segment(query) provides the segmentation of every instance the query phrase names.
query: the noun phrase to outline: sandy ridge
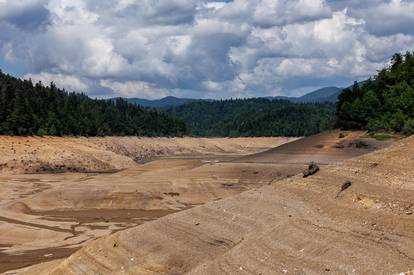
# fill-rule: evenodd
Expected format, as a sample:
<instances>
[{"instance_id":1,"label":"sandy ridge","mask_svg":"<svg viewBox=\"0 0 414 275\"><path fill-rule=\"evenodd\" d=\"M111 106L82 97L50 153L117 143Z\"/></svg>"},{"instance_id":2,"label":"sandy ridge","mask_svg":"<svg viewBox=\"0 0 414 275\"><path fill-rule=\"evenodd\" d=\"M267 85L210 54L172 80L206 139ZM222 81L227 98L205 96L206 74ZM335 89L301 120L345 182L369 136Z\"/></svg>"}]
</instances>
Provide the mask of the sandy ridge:
<instances>
[{"instance_id":1,"label":"sandy ridge","mask_svg":"<svg viewBox=\"0 0 414 275\"><path fill-rule=\"evenodd\" d=\"M133 137L94 137L90 138L82 137L77 138L63 137L20 137L0 136L0 173L4 174L74 172L82 172L86 173L95 172L112 172L131 167L137 163L149 160L155 157L207 155L212 154L238 154L242 155L262 151L295 139L291 138L192 138L188 137L180 138L155 138Z\"/></svg>"},{"instance_id":2,"label":"sandy ridge","mask_svg":"<svg viewBox=\"0 0 414 275\"><path fill-rule=\"evenodd\" d=\"M414 171L406 167L414 167L414 137L410 137L389 148L337 164L324 167L317 175L304 179L299 175L285 180L275 181L269 185L185 211L170 215L152 222L108 236L93 242L67 259L47 269L52 274L128 273L133 274L170 274L179 273L202 274L318 274L329 272L336 274L393 274L412 269L414 265L414 205ZM338 191L343 182L348 180L352 182L352 186L337 198Z\"/></svg>"}]
</instances>

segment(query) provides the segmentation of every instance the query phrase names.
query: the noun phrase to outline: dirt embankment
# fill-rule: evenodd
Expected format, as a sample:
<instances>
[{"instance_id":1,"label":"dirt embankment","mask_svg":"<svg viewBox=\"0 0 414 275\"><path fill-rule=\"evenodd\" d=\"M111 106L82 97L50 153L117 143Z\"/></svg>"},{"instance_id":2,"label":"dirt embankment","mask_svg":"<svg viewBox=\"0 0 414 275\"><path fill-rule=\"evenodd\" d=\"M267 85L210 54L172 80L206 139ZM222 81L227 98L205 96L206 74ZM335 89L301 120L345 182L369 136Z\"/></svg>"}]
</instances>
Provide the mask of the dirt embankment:
<instances>
[{"instance_id":1,"label":"dirt embankment","mask_svg":"<svg viewBox=\"0 0 414 275\"><path fill-rule=\"evenodd\" d=\"M287 138L237 138L233 139L227 138L155 138L121 137L89 138L31 137L18 137L0 136L0 173L17 174L72 172L82 172L86 173L95 172L113 172L134 166L138 162L146 161L155 157L176 156L216 155L221 154L242 155L256 153L295 139Z\"/></svg>"},{"instance_id":2,"label":"dirt embankment","mask_svg":"<svg viewBox=\"0 0 414 275\"><path fill-rule=\"evenodd\" d=\"M98 273L161 274L324 274L397 274L414 268L414 169L414 137L409 137L388 148L339 163L325 166L315 174L306 178L301 175L282 180L275 180L269 185L161 218L152 222L105 237L91 243L67 259L26 270L29 274L47 270L50 274L94 274Z\"/></svg>"},{"instance_id":3,"label":"dirt embankment","mask_svg":"<svg viewBox=\"0 0 414 275\"><path fill-rule=\"evenodd\" d=\"M224 203L228 198L249 190L255 190L302 172L310 160L317 162L321 169L315 176L325 171L327 165L373 151L390 144L361 138L364 133L349 133L344 136L335 131L298 140L263 152L292 139L280 138L205 139L184 138L180 139L110 138L28 138L12 138L6 143L14 148L13 158L34 157L30 167L39 162L55 165L69 160L69 165L33 174L24 174L27 165L11 171L0 174L0 272L16 269L45 262L47 263L29 269L32 274L42 274L52 271L61 261L50 262L55 259L66 258L86 245L88 251L93 240L150 222L164 216L210 202ZM153 256L161 272L188 270L185 258L176 257L174 253L195 253L195 260L201 262L205 260L201 255L205 254L208 259L213 259L230 249L239 234L244 237L245 231L233 232L251 225L251 233L262 230L253 228L259 223L266 224L265 218L278 219L278 210L270 201L283 200L273 194L269 199L269 210L260 196L250 200L240 199L243 207L237 204L221 210L226 213L243 212L229 217L209 205L189 213L191 219L185 214L176 221L173 214L169 232L153 230L145 231L136 245L142 249L138 258L143 262L151 260ZM122 168L122 160L126 160L127 168L115 173L55 173L74 170L75 165L84 165L90 171L104 172ZM148 158L137 157L150 148L165 148L160 158L151 155L153 161L141 161ZM136 249L130 246L131 251L116 250L120 257L127 257ZM85 272L77 269L75 273L93 273L89 266L94 264L87 262ZM158 262L158 257L169 257L171 262ZM113 166L92 166L101 161ZM114 264L114 271L122 271L122 266ZM161 242L167 236L166 242L159 245L151 234ZM221 223L230 224L230 228L221 229ZM199 232L200 243L192 243ZM93 251L91 259L96 256L103 251ZM6 162L10 155L6 154L0 157ZM289 199L290 193L284 190L285 200ZM182 251L173 246L182 246L186 248ZM123 248L123 244L116 243L115 247ZM293 194L291 200L301 200ZM206 222L211 223L211 227L204 228ZM193 225L202 231L192 231ZM169 226L170 222L163 221L162 225ZM134 269L128 267L128 272L135 273ZM348 189L337 197L339 198L347 193ZM107 274L106 268L98 271ZM239 219L249 225L239 224ZM153 254L160 246L161 252ZM193 251L197 247L201 248L197 253ZM263 213L258 214L251 207ZM178 242L168 241L170 237ZM256 153L245 158L248 153ZM63 275L70 271L62 270ZM185 232L190 234L187 240Z\"/></svg>"},{"instance_id":4,"label":"dirt embankment","mask_svg":"<svg viewBox=\"0 0 414 275\"><path fill-rule=\"evenodd\" d=\"M220 139L168 138L48 138L0 137L0 162L3 167L0 174L0 272L11 270L60 258L67 257L92 240L128 228L133 227L169 214L217 199L228 197L257 186L261 186L276 178L282 178L297 172L298 168L282 166L275 169L274 165L251 165L229 163L230 159L272 148L290 140L289 138L250 138ZM104 173L115 170L122 170L115 173Z\"/></svg>"}]
</instances>

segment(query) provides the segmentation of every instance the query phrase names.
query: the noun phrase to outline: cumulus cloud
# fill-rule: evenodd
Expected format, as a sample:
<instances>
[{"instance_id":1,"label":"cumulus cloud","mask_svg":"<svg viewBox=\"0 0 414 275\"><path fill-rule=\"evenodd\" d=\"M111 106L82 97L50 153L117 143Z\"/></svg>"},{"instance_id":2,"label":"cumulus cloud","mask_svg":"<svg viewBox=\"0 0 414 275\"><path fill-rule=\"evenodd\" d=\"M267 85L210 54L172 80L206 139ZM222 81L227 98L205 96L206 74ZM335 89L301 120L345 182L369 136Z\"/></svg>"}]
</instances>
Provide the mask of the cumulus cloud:
<instances>
[{"instance_id":1,"label":"cumulus cloud","mask_svg":"<svg viewBox=\"0 0 414 275\"><path fill-rule=\"evenodd\" d=\"M339 2L345 2L341 4L348 9L350 15L356 18L359 18L364 20L366 24L366 30L370 33L379 36L387 36L395 34L414 34L414 30L412 27L414 24L414 2L410 0L388 0L384 1L376 0L369 0L367 1L349 1L351 3L344 4L348 1L338 1Z\"/></svg>"},{"instance_id":2,"label":"cumulus cloud","mask_svg":"<svg viewBox=\"0 0 414 275\"><path fill-rule=\"evenodd\" d=\"M345 85L368 77L384 66L393 53L414 49L414 2L407 0L236 0L232 1L184 0L32 0L22 1L0 0L0 53L3 59L10 63L25 64L26 76L47 83L51 81L70 90L84 91L94 96L105 97L116 96L157 98L167 95L208 98L220 98L277 95L297 95L325 85Z\"/></svg>"},{"instance_id":3,"label":"cumulus cloud","mask_svg":"<svg viewBox=\"0 0 414 275\"><path fill-rule=\"evenodd\" d=\"M88 84L87 84L80 79L74 76L60 74L42 73L39 74L27 74L23 77L26 79L31 79L33 83L41 82L48 87L53 82L57 87L71 91L86 92L89 88Z\"/></svg>"},{"instance_id":4,"label":"cumulus cloud","mask_svg":"<svg viewBox=\"0 0 414 275\"><path fill-rule=\"evenodd\" d=\"M100 86L105 87L117 92L119 96L131 98L134 97L152 99L156 99L160 97L168 96L168 91L164 89L157 88L154 84L140 81L131 81L119 82L105 79L100 81Z\"/></svg>"}]
</instances>

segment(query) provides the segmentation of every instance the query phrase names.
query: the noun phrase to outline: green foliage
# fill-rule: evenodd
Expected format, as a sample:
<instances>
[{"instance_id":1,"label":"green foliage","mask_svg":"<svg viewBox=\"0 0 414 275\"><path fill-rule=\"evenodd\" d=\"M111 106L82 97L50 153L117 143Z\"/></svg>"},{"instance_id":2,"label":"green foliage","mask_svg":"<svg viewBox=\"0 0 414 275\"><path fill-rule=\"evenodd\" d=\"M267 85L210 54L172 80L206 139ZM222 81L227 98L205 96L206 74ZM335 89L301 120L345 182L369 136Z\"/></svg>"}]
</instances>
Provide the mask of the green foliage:
<instances>
[{"instance_id":1,"label":"green foliage","mask_svg":"<svg viewBox=\"0 0 414 275\"><path fill-rule=\"evenodd\" d=\"M374 133L369 135L370 137L374 138L379 141L385 141L387 140L396 138L395 135L390 134L386 133Z\"/></svg>"},{"instance_id":2,"label":"green foliage","mask_svg":"<svg viewBox=\"0 0 414 275\"><path fill-rule=\"evenodd\" d=\"M397 133L381 132L370 131L365 135L362 137L377 139L375 140L382 141L386 141L392 139L399 139L403 137L403 136Z\"/></svg>"},{"instance_id":3,"label":"green foliage","mask_svg":"<svg viewBox=\"0 0 414 275\"><path fill-rule=\"evenodd\" d=\"M332 128L334 124L335 108L334 104L297 104L282 100L254 99L236 99L234 100L208 101L201 101L167 109L167 112L185 121L190 129L192 135L197 136L216 136L223 137L258 136L298 136L311 135Z\"/></svg>"},{"instance_id":4,"label":"green foliage","mask_svg":"<svg viewBox=\"0 0 414 275\"><path fill-rule=\"evenodd\" d=\"M19 135L51 135L55 136L66 135L86 136L125 135L162 136L174 136L186 134L186 124L180 120L154 110L145 109L128 103L122 99L112 101L92 99L83 94L75 93L69 93L63 90L57 89L53 82L48 88L39 83L33 85L30 80L21 80L5 74L0 71L0 134Z\"/></svg>"},{"instance_id":5,"label":"green foliage","mask_svg":"<svg viewBox=\"0 0 414 275\"><path fill-rule=\"evenodd\" d=\"M414 54L408 51L405 55L395 54L392 59L391 66L380 71L374 79L370 79L360 87L356 85L351 89L345 89L338 98L337 109L336 126L345 129L367 129L373 131L390 131L399 132L407 134L414 134Z\"/></svg>"}]
</instances>

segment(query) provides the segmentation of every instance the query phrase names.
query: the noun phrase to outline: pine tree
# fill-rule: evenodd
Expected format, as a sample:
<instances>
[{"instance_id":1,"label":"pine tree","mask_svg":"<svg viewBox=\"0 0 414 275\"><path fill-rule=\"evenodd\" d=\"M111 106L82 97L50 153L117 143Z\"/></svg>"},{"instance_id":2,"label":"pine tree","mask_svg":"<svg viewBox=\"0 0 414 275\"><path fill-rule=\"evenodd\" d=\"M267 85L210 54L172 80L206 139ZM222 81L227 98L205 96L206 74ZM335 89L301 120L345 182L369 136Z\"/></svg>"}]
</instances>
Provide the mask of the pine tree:
<instances>
[{"instance_id":1,"label":"pine tree","mask_svg":"<svg viewBox=\"0 0 414 275\"><path fill-rule=\"evenodd\" d=\"M130 104L121 98L114 102L109 100L94 100L83 94L75 93L69 93L64 90L58 89L53 81L48 88L40 82L34 85L30 80L21 80L0 72L0 134L21 135L83 135L87 136L106 135L184 135L187 131L184 122L158 111L152 111Z\"/></svg>"}]
</instances>

